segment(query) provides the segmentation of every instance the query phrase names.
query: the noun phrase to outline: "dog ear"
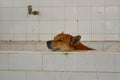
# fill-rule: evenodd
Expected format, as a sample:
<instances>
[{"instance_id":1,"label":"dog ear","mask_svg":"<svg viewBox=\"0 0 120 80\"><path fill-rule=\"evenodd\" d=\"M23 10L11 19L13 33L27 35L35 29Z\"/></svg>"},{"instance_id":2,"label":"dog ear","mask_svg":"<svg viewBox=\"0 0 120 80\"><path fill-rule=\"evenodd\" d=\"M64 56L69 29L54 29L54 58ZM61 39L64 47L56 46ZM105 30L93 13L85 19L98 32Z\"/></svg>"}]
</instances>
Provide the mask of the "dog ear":
<instances>
[{"instance_id":1,"label":"dog ear","mask_svg":"<svg viewBox=\"0 0 120 80\"><path fill-rule=\"evenodd\" d=\"M79 35L75 36L74 36L71 43L73 46L76 46L79 42L81 38L81 36Z\"/></svg>"}]
</instances>

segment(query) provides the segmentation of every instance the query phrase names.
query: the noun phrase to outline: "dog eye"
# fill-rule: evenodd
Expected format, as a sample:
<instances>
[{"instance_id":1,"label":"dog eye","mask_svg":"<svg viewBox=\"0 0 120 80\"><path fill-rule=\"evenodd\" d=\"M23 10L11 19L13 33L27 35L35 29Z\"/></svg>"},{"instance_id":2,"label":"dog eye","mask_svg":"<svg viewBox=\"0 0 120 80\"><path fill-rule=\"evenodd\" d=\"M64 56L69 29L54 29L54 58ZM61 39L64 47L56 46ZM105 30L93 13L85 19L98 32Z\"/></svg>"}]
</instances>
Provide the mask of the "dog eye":
<instances>
[{"instance_id":1,"label":"dog eye","mask_svg":"<svg viewBox=\"0 0 120 80\"><path fill-rule=\"evenodd\" d=\"M57 41L62 42L64 42L60 39Z\"/></svg>"}]
</instances>

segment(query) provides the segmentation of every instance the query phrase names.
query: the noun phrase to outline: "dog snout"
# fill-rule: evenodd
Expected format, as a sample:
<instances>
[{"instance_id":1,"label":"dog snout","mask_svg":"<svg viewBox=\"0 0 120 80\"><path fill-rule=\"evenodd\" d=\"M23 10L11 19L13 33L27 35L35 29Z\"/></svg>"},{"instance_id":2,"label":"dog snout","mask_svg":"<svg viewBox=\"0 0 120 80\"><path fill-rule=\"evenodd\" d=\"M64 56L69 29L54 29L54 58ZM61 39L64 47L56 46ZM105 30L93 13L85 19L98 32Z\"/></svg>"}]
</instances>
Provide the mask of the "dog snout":
<instances>
[{"instance_id":1,"label":"dog snout","mask_svg":"<svg viewBox=\"0 0 120 80\"><path fill-rule=\"evenodd\" d=\"M47 47L50 49L52 49L52 41L47 41Z\"/></svg>"}]
</instances>

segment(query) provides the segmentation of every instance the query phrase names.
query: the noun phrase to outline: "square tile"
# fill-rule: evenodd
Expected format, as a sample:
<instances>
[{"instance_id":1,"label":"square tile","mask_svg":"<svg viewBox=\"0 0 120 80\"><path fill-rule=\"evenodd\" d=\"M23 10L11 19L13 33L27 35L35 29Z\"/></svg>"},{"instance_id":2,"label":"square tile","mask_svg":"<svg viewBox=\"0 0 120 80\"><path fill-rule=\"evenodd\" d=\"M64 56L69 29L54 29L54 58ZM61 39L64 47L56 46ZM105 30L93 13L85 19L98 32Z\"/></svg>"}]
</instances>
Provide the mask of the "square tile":
<instances>
[{"instance_id":1,"label":"square tile","mask_svg":"<svg viewBox=\"0 0 120 80\"><path fill-rule=\"evenodd\" d=\"M120 72L120 55L118 54L116 55L115 56L115 70L116 72Z\"/></svg>"},{"instance_id":2,"label":"square tile","mask_svg":"<svg viewBox=\"0 0 120 80\"><path fill-rule=\"evenodd\" d=\"M17 34L16 32L15 37L15 41L26 41L26 37L25 33Z\"/></svg>"},{"instance_id":3,"label":"square tile","mask_svg":"<svg viewBox=\"0 0 120 80\"><path fill-rule=\"evenodd\" d=\"M46 70L51 70L64 71L62 70L66 71L70 71L77 70L77 55L73 54L75 55L71 54L67 55L63 54L55 54L49 55L51 54L46 54L44 55L43 56L43 69ZM72 58L72 62L71 60Z\"/></svg>"},{"instance_id":4,"label":"square tile","mask_svg":"<svg viewBox=\"0 0 120 80\"><path fill-rule=\"evenodd\" d=\"M105 10L106 19L119 19L118 10L118 6L109 6L111 7L106 7Z\"/></svg>"},{"instance_id":5,"label":"square tile","mask_svg":"<svg viewBox=\"0 0 120 80\"><path fill-rule=\"evenodd\" d=\"M14 1L15 7L25 7L26 5L25 4L25 0L16 0Z\"/></svg>"},{"instance_id":6,"label":"square tile","mask_svg":"<svg viewBox=\"0 0 120 80\"><path fill-rule=\"evenodd\" d=\"M120 74L108 73L97 73L97 78L98 76L97 80L119 80L120 78L120 76L119 78Z\"/></svg>"},{"instance_id":7,"label":"square tile","mask_svg":"<svg viewBox=\"0 0 120 80\"><path fill-rule=\"evenodd\" d=\"M106 40L111 41L119 41L120 39L119 38L119 34L117 33L115 34L106 34Z\"/></svg>"},{"instance_id":8,"label":"square tile","mask_svg":"<svg viewBox=\"0 0 120 80\"><path fill-rule=\"evenodd\" d=\"M13 7L14 5L14 0L8 1L10 0L1 0L1 7Z\"/></svg>"},{"instance_id":9,"label":"square tile","mask_svg":"<svg viewBox=\"0 0 120 80\"><path fill-rule=\"evenodd\" d=\"M78 31L77 21L65 21L65 32L68 33L77 33Z\"/></svg>"},{"instance_id":10,"label":"square tile","mask_svg":"<svg viewBox=\"0 0 120 80\"><path fill-rule=\"evenodd\" d=\"M63 20L64 18L64 7L55 7L57 8L53 7L52 10L52 19L55 20Z\"/></svg>"},{"instance_id":11,"label":"square tile","mask_svg":"<svg viewBox=\"0 0 120 80\"><path fill-rule=\"evenodd\" d=\"M103 21L92 21L92 33L95 34L101 34L105 35L105 22Z\"/></svg>"},{"instance_id":12,"label":"square tile","mask_svg":"<svg viewBox=\"0 0 120 80\"><path fill-rule=\"evenodd\" d=\"M32 5L34 7L38 7L39 5L38 1L40 0L34 0L36 1L30 0L26 0L26 5Z\"/></svg>"},{"instance_id":13,"label":"square tile","mask_svg":"<svg viewBox=\"0 0 120 80\"><path fill-rule=\"evenodd\" d=\"M40 7L39 12L40 10L39 20L51 20L51 16L52 18L51 13L51 8L49 7Z\"/></svg>"},{"instance_id":14,"label":"square tile","mask_svg":"<svg viewBox=\"0 0 120 80\"><path fill-rule=\"evenodd\" d=\"M106 33L115 34L115 33L118 34L119 32L120 26L119 28L120 24L119 21L116 20L112 21L108 20L110 21L106 21Z\"/></svg>"},{"instance_id":15,"label":"square tile","mask_svg":"<svg viewBox=\"0 0 120 80\"><path fill-rule=\"evenodd\" d=\"M95 41L105 41L106 39L106 35L104 34L99 34L95 33L95 35L93 32L92 36L92 40Z\"/></svg>"},{"instance_id":16,"label":"square tile","mask_svg":"<svg viewBox=\"0 0 120 80\"><path fill-rule=\"evenodd\" d=\"M96 67L97 71L103 71L110 72L114 72L115 70L115 65L114 61L115 63L114 59L114 55L104 54L100 54L102 55L97 55L96 58Z\"/></svg>"},{"instance_id":17,"label":"square tile","mask_svg":"<svg viewBox=\"0 0 120 80\"><path fill-rule=\"evenodd\" d=\"M25 72L21 72L15 71L16 72L10 71L0 71L0 80L26 80L25 77Z\"/></svg>"},{"instance_id":18,"label":"square tile","mask_svg":"<svg viewBox=\"0 0 120 80\"><path fill-rule=\"evenodd\" d=\"M22 70L42 70L42 55L40 54L27 54L21 53L23 54L9 54L9 69L14 69L17 70L15 69Z\"/></svg>"},{"instance_id":19,"label":"square tile","mask_svg":"<svg viewBox=\"0 0 120 80\"><path fill-rule=\"evenodd\" d=\"M41 34L39 35L39 39L38 40L46 41L51 40L51 37L52 33L48 33L50 34Z\"/></svg>"},{"instance_id":20,"label":"square tile","mask_svg":"<svg viewBox=\"0 0 120 80\"><path fill-rule=\"evenodd\" d=\"M81 6L90 6L91 4L91 0L78 0L78 5Z\"/></svg>"},{"instance_id":21,"label":"square tile","mask_svg":"<svg viewBox=\"0 0 120 80\"><path fill-rule=\"evenodd\" d=\"M118 0L105 0L105 5L110 5L108 6L113 5L118 5Z\"/></svg>"},{"instance_id":22,"label":"square tile","mask_svg":"<svg viewBox=\"0 0 120 80\"><path fill-rule=\"evenodd\" d=\"M14 20L14 8L2 8L2 20ZM9 2L9 1L8 0L8 2Z\"/></svg>"},{"instance_id":23,"label":"square tile","mask_svg":"<svg viewBox=\"0 0 120 80\"><path fill-rule=\"evenodd\" d=\"M65 6L77 6L77 0L65 0Z\"/></svg>"},{"instance_id":24,"label":"square tile","mask_svg":"<svg viewBox=\"0 0 120 80\"><path fill-rule=\"evenodd\" d=\"M39 2L39 6L51 6L51 0L40 0Z\"/></svg>"},{"instance_id":25,"label":"square tile","mask_svg":"<svg viewBox=\"0 0 120 80\"><path fill-rule=\"evenodd\" d=\"M84 33L89 34L91 34L92 30L92 28L91 24L92 26L91 21L86 21L88 20L84 21L82 21L82 20L78 22L79 28L79 33L86 34Z\"/></svg>"},{"instance_id":26,"label":"square tile","mask_svg":"<svg viewBox=\"0 0 120 80\"><path fill-rule=\"evenodd\" d=\"M52 30L51 25L51 21L40 21L39 24L39 33L49 33L47 34L51 33L51 28Z\"/></svg>"},{"instance_id":27,"label":"square tile","mask_svg":"<svg viewBox=\"0 0 120 80\"><path fill-rule=\"evenodd\" d=\"M64 0L51 0L52 2L52 6L64 6Z\"/></svg>"},{"instance_id":28,"label":"square tile","mask_svg":"<svg viewBox=\"0 0 120 80\"><path fill-rule=\"evenodd\" d=\"M95 6L104 6L105 3L103 2L106 0L92 0L92 5Z\"/></svg>"},{"instance_id":29,"label":"square tile","mask_svg":"<svg viewBox=\"0 0 120 80\"><path fill-rule=\"evenodd\" d=\"M24 34L26 33L26 23L23 21L15 21L14 25L15 25L14 29L16 30L14 30L15 34L19 33Z\"/></svg>"},{"instance_id":30,"label":"square tile","mask_svg":"<svg viewBox=\"0 0 120 80\"><path fill-rule=\"evenodd\" d=\"M65 7L65 19L75 19L76 21L77 17L77 7Z\"/></svg>"},{"instance_id":31,"label":"square tile","mask_svg":"<svg viewBox=\"0 0 120 80\"><path fill-rule=\"evenodd\" d=\"M59 33L64 31L64 22L62 21L52 21L52 32L55 33Z\"/></svg>"},{"instance_id":32,"label":"square tile","mask_svg":"<svg viewBox=\"0 0 120 80\"><path fill-rule=\"evenodd\" d=\"M87 54L81 55L78 54L78 71L96 71L96 61L95 58L96 60L96 55L91 55Z\"/></svg>"},{"instance_id":33,"label":"square tile","mask_svg":"<svg viewBox=\"0 0 120 80\"><path fill-rule=\"evenodd\" d=\"M78 10L78 17L80 20L83 19L91 19L91 8L89 7L79 7Z\"/></svg>"},{"instance_id":34,"label":"square tile","mask_svg":"<svg viewBox=\"0 0 120 80\"><path fill-rule=\"evenodd\" d=\"M105 15L104 11L104 7L92 7L92 19L96 19L99 20L97 19L101 20L100 19L104 20L105 16L104 13Z\"/></svg>"},{"instance_id":35,"label":"square tile","mask_svg":"<svg viewBox=\"0 0 120 80\"><path fill-rule=\"evenodd\" d=\"M38 33L38 21L27 21L26 25L27 23L26 27L27 25L26 32L27 33L29 34L30 32L31 34Z\"/></svg>"},{"instance_id":36,"label":"square tile","mask_svg":"<svg viewBox=\"0 0 120 80\"><path fill-rule=\"evenodd\" d=\"M61 80L60 77L60 73L56 72L27 72L27 79L25 80ZM46 76L47 76L47 77L46 78Z\"/></svg>"},{"instance_id":37,"label":"square tile","mask_svg":"<svg viewBox=\"0 0 120 80\"><path fill-rule=\"evenodd\" d=\"M3 21L2 24L2 33L14 33L14 22L12 21Z\"/></svg>"},{"instance_id":38,"label":"square tile","mask_svg":"<svg viewBox=\"0 0 120 80\"><path fill-rule=\"evenodd\" d=\"M27 13L26 9L24 8L15 8L14 11L14 19L17 20L25 20ZM22 0L18 0L20 1ZM17 13L16 14L16 12L17 12ZM19 14L18 15L18 13L19 13Z\"/></svg>"},{"instance_id":39,"label":"square tile","mask_svg":"<svg viewBox=\"0 0 120 80\"><path fill-rule=\"evenodd\" d=\"M32 33L27 33L26 36L26 40L29 41L38 41L38 34L34 33L30 34Z\"/></svg>"},{"instance_id":40,"label":"square tile","mask_svg":"<svg viewBox=\"0 0 120 80\"><path fill-rule=\"evenodd\" d=\"M8 54L1 54L0 52L0 69L8 69Z\"/></svg>"}]
</instances>

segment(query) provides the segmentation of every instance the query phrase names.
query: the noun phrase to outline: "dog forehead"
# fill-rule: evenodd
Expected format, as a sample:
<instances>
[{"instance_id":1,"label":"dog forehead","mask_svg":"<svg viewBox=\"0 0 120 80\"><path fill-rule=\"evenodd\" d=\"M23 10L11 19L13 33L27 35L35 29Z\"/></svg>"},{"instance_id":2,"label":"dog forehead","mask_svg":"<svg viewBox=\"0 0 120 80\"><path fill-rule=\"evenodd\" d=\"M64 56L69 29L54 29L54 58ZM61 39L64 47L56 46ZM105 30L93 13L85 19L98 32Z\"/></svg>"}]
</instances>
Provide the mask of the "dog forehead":
<instances>
[{"instance_id":1,"label":"dog forehead","mask_svg":"<svg viewBox=\"0 0 120 80\"><path fill-rule=\"evenodd\" d=\"M66 34L59 34L55 36L54 39L57 39L55 40L60 39L65 39L73 37L72 35Z\"/></svg>"}]
</instances>

